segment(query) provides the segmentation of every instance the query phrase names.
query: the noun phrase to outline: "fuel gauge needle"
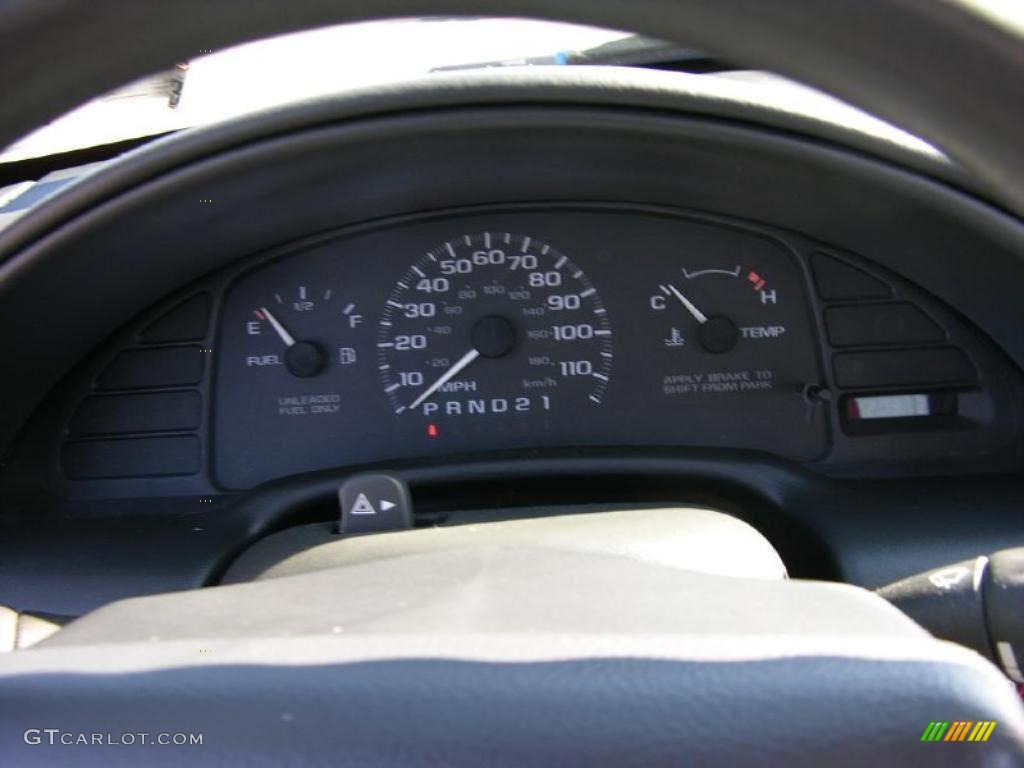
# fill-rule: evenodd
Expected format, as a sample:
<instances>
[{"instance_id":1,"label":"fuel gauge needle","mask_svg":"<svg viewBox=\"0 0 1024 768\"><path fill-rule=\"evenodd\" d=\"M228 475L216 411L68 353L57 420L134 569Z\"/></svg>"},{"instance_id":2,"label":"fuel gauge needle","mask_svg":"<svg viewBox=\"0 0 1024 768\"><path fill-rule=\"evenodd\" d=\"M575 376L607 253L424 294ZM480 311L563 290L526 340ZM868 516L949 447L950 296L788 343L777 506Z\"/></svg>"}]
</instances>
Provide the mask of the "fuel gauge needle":
<instances>
[{"instance_id":1,"label":"fuel gauge needle","mask_svg":"<svg viewBox=\"0 0 1024 768\"><path fill-rule=\"evenodd\" d=\"M458 360L451 367L417 398L413 402L409 407L410 410L414 410L431 396L445 384L457 375L480 356L480 352L474 348L469 351Z\"/></svg>"},{"instance_id":2,"label":"fuel gauge needle","mask_svg":"<svg viewBox=\"0 0 1024 768\"><path fill-rule=\"evenodd\" d=\"M708 318L681 292L674 286L668 283L667 287L671 292L684 306L689 313L695 318L698 323L702 325L708 322Z\"/></svg>"},{"instance_id":3,"label":"fuel gauge needle","mask_svg":"<svg viewBox=\"0 0 1024 768\"><path fill-rule=\"evenodd\" d=\"M265 307L260 307L260 311L262 312L273 328L287 347L291 347L295 345L295 340L291 335L270 311Z\"/></svg>"}]
</instances>

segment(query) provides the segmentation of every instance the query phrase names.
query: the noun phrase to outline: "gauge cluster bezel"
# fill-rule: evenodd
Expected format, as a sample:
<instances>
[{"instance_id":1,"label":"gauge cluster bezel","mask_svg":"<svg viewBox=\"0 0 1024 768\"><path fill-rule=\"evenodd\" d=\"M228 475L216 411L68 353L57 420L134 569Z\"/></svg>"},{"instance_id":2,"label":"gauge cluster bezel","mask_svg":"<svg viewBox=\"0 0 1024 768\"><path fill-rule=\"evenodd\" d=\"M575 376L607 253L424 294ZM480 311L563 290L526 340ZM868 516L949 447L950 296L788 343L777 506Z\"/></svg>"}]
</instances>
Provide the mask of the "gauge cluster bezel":
<instances>
[{"instance_id":1,"label":"gauge cluster bezel","mask_svg":"<svg viewBox=\"0 0 1024 768\"><path fill-rule=\"evenodd\" d=\"M839 400L830 404L828 426L829 452L819 459L805 462L805 466L826 476L884 477L934 474L951 471L963 474L1013 468L1019 460L1012 446L1015 415L997 422L992 414L1017 414L1010 388L1018 386L1000 354L958 318L925 293L864 258L796 234L725 217L658 206L556 202L536 202L514 205L476 206L398 217L324 233L273 249L241 261L181 290L142 315L109 341L102 350L85 362L54 396L29 451L20 456L20 463L30 470L17 485L23 487L44 484L66 498L119 498L196 495L212 497L227 490L219 485L214 466L212 403L215 408L215 355L211 354L204 380L196 385L204 403L202 422L196 433L202 444L202 469L191 476L70 480L60 470L59 452L62 440L46 439L45 435L63 435L79 403L92 392L92 383L125 348L139 347L139 332L187 297L204 291L212 296L210 329L205 337L192 343L211 350L220 342L219 326L226 292L244 276L314 247L360 234L429 221L458 221L480 215L540 212L609 211L676 217L754 232L784 244L797 255L807 282L809 322L813 325L826 384L834 386L832 367L827 363L832 353L822 321L825 304L817 295L811 271L803 262L812 254L826 251L862 268L895 286L896 297L908 297L923 304L950 331L952 340L967 350L983 371L1003 372L986 378L984 387L963 388L965 392L995 397L997 405L982 403L981 448L971 441L970 430L959 429L947 431L948 445L931 432L900 431L880 434L847 434L843 432ZM1001 440L1006 450L984 449L986 439ZM346 462L339 459L337 468L346 467ZM630 448L644 448L643 444L629 444Z\"/></svg>"},{"instance_id":2,"label":"gauge cluster bezel","mask_svg":"<svg viewBox=\"0 0 1024 768\"><path fill-rule=\"evenodd\" d=\"M275 286L287 277L290 283L311 283L301 277L316 273L322 281L327 274L355 275L386 270L375 277L376 290L359 297L360 310L367 318L364 330L383 317L393 282L406 279L409 266L442 233L460 233L489 224L506 228L538 226L562 243L586 243L588 271L601 270L596 291L617 297L608 317L620 316L621 330L615 354L623 368L610 376L614 405L584 403L583 411L560 427L559 410L547 411L551 424L532 423L529 414L518 414L514 425L508 419L484 419L472 429L479 434L473 439L462 435L471 418L439 418L436 423L445 433L437 440L423 440L421 434L406 429L413 416L396 414L381 408L382 392L368 385L358 389L360 409L376 414L374 423L360 426L342 425L331 435L350 434L352 440L368 441L390 435L395 448L382 445L374 455L346 446L345 440L323 434L323 419L314 419L301 445L294 442L299 436L297 424L281 425L280 436L271 425L249 434L240 444L236 439L228 453L236 454L251 445L279 445L289 463L306 448L306 441L315 439L324 444L319 457L305 466L294 465L290 472L378 460L435 456L473 450L503 450L514 446L495 443L487 437L490 429L497 427L523 433L517 445L527 451L554 447L686 445L775 449L797 440L800 429L813 429L821 437L804 441L807 446L783 450L804 460L817 460L827 453L828 425L822 407L803 399L802 391L807 383L828 388L820 373L824 363L817 349L817 319L806 297L811 289L805 268L788 239L764 227L745 222L667 207L621 204L555 203L525 203L513 206L480 206L395 219L334 234L289 248L257 262L251 271L233 278L232 286L248 285L263 269L272 271ZM791 355L803 359L804 376L798 386L782 381L770 392L757 392L746 396L762 401L759 417L747 420L739 406L728 407L724 401L743 396L723 392L718 399L692 394L693 402L688 404L684 397L663 397L659 387L638 388L642 380L658 381L669 359L658 356L659 343L640 352L631 348L637 341L650 342L638 329L652 325L648 294L656 291L660 279L669 279L677 269L675 253L688 249L692 253L678 257L681 264L705 264L702 260L735 257L707 251L699 252L696 244L685 239L699 235L698 240L714 245L718 239L774 259L779 283L785 281L791 295L784 305L794 336L793 344L768 353L779 365ZM265 370L265 375L276 373L282 387L303 385L324 392L343 374L349 388L360 375L365 385L369 380L367 372L352 366L343 371L336 369L309 380L293 380L281 367ZM217 349L238 359L247 336L237 331L250 308L246 302L222 327ZM579 228L614 231L622 228L661 253L657 259L634 254L629 237L606 243L597 235L582 240ZM703 354L695 339L676 366L710 366L712 370L730 370L732 355ZM254 388L245 382L258 383L258 370L244 376L232 366L230 383L219 389L220 397L254 397ZM389 255L390 267L382 268L376 261L344 263L336 260L367 258L367 246L355 246L368 236L380 235L374 242ZM252 411L240 409L231 401L231 417L219 412L220 424L253 426ZM776 421L776 430L756 445L748 439L763 418ZM698 401L725 409L736 432L729 433L724 422L716 424L711 411L698 405ZM763 356L749 345L741 355L741 369L761 362ZM744 274L741 289L756 306L758 285L749 282ZM239 483L236 472L221 476L228 488L252 487L252 481ZM628 280L613 273L611 262L631 264ZM269 299L275 292L266 290L256 294L247 286L245 301ZM573 439L574 423L594 424L593 437L583 431ZM790 405L781 410L768 405L767 396L780 397ZM247 453L243 464L268 463L269 453L258 458ZM309 273L307 252L317 258L315 273ZM638 428L627 435L632 425L650 425L657 435ZM597 251L610 262L600 267L593 254ZM301 313L307 327L315 313ZM279 343L274 336L258 349ZM653 416L659 404L665 408L664 415ZM335 277L331 283L337 293L341 278ZM307 285L310 295L325 289ZM518 355L525 364L529 346ZM612 323L604 332L613 340ZM421 442L418 454L408 446ZM412 234L424 229L432 234ZM779 274L784 265L788 275ZM264 423L269 414L261 412ZM278 305L287 314L287 305ZM363 255L356 258L353 248Z\"/></svg>"}]
</instances>

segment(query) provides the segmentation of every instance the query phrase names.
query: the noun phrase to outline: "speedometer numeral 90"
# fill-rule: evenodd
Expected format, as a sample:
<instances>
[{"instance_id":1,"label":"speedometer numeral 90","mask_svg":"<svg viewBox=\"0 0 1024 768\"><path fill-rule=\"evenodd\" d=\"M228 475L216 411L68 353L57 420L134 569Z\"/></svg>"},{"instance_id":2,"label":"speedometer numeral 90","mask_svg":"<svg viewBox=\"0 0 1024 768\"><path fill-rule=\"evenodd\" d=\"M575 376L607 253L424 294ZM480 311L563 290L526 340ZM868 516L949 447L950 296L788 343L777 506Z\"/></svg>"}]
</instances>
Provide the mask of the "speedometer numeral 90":
<instances>
[{"instance_id":1,"label":"speedometer numeral 90","mask_svg":"<svg viewBox=\"0 0 1024 768\"><path fill-rule=\"evenodd\" d=\"M582 300L577 294L571 294L567 295L552 295L547 298L547 309L554 311L577 310L582 307Z\"/></svg>"}]
</instances>

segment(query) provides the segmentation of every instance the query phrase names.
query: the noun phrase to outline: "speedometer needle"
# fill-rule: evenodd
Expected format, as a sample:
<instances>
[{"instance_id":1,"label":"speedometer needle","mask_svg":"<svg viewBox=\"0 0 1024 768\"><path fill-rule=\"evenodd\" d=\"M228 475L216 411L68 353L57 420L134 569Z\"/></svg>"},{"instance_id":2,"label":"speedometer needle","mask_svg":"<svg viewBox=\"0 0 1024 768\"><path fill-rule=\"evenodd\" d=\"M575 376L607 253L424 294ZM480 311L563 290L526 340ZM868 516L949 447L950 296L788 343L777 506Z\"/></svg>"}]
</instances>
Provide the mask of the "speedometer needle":
<instances>
[{"instance_id":1,"label":"speedometer needle","mask_svg":"<svg viewBox=\"0 0 1024 768\"><path fill-rule=\"evenodd\" d=\"M284 327L266 307L261 307L260 310L264 315L286 346L290 347L295 345L295 340Z\"/></svg>"},{"instance_id":2,"label":"speedometer needle","mask_svg":"<svg viewBox=\"0 0 1024 768\"><path fill-rule=\"evenodd\" d=\"M413 402L409 407L410 410L414 410L431 396L445 384L457 375L480 356L480 352L474 348L464 355L457 361L439 378L417 398Z\"/></svg>"},{"instance_id":3,"label":"speedometer needle","mask_svg":"<svg viewBox=\"0 0 1024 768\"><path fill-rule=\"evenodd\" d=\"M673 285L669 284L666 286L672 293L684 306L691 315L695 318L698 323L703 325L708 322L708 318L683 294Z\"/></svg>"}]
</instances>

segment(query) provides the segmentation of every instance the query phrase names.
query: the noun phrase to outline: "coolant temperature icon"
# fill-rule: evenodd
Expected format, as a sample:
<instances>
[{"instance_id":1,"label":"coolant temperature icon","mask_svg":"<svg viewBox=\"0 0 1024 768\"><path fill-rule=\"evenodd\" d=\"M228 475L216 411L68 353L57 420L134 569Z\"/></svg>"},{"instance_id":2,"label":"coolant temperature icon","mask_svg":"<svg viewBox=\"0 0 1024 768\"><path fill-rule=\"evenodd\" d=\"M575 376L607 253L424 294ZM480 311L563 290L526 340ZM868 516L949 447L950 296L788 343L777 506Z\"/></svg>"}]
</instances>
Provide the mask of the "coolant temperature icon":
<instances>
[{"instance_id":1,"label":"coolant temperature icon","mask_svg":"<svg viewBox=\"0 0 1024 768\"><path fill-rule=\"evenodd\" d=\"M664 346L671 348L680 348L685 346L685 339L678 327L672 327L669 336L664 339Z\"/></svg>"}]
</instances>

